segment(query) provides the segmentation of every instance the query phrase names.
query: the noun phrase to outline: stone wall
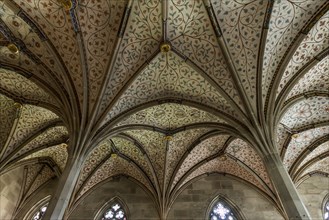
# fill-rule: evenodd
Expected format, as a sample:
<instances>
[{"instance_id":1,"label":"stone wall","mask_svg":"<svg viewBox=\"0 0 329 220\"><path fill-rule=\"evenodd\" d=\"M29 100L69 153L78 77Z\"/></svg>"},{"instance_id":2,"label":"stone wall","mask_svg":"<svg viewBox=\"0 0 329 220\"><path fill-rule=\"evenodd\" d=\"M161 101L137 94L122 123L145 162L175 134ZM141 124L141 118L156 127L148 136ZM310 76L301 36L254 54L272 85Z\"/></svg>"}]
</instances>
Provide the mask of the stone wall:
<instances>
[{"instance_id":1,"label":"stone wall","mask_svg":"<svg viewBox=\"0 0 329 220\"><path fill-rule=\"evenodd\" d=\"M321 219L322 220L323 219L322 214L322 203L324 198L329 192L329 179L328 177L320 176L312 176L306 180L297 187L297 189L303 202L308 210L313 220Z\"/></svg>"},{"instance_id":2,"label":"stone wall","mask_svg":"<svg viewBox=\"0 0 329 220\"><path fill-rule=\"evenodd\" d=\"M245 218L246 219L255 220L259 219L260 220L277 220L284 219L271 202L264 196L252 187L229 176L225 176L220 174L211 174L213 175L206 176L198 180L190 185L180 193L169 212L167 220L202 220L206 219L206 213L210 204L215 197L220 194L227 198L236 205Z\"/></svg>"},{"instance_id":3,"label":"stone wall","mask_svg":"<svg viewBox=\"0 0 329 220\"><path fill-rule=\"evenodd\" d=\"M68 219L73 220L84 219L93 220L97 213L100 208L106 203L114 197L118 196L126 205L130 214L129 216L129 220L148 220L159 219L154 203L150 196L137 184L133 181L128 179L125 177L121 177L104 183L100 185L93 191L83 199L79 205L75 208L71 214Z\"/></svg>"},{"instance_id":4,"label":"stone wall","mask_svg":"<svg viewBox=\"0 0 329 220\"><path fill-rule=\"evenodd\" d=\"M13 212L15 211L20 194L20 190L22 186L23 180L23 167L19 167L4 174L0 176L0 219L3 220L8 220L12 219Z\"/></svg>"},{"instance_id":5,"label":"stone wall","mask_svg":"<svg viewBox=\"0 0 329 220\"><path fill-rule=\"evenodd\" d=\"M277 220L284 219L271 201L254 188L248 184L240 181L227 175L213 174L202 178L185 188L176 199L168 213L168 220L202 220L206 219L206 213L212 201L217 195L221 195L227 198L238 207L239 210L246 219L258 220ZM129 216L131 220L142 220L160 219L151 198L138 184L124 177L123 177L103 183L99 186L82 200L69 216L68 220L88 219L92 220L103 205L116 196L123 200L127 206L130 214ZM303 182L298 188L298 190L313 219L321 219L321 205L324 197L329 191L329 178L314 176Z\"/></svg>"}]
</instances>

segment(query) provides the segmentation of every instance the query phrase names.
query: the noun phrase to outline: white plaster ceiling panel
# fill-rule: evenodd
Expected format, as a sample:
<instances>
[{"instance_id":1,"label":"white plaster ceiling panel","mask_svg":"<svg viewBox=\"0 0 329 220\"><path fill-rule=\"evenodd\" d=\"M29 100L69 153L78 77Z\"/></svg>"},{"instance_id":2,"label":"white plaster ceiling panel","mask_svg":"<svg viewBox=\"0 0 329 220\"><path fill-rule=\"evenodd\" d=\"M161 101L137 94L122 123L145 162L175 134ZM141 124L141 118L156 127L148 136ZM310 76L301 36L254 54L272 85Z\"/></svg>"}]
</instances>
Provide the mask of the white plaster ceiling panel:
<instances>
[{"instance_id":1,"label":"white plaster ceiling panel","mask_svg":"<svg viewBox=\"0 0 329 220\"><path fill-rule=\"evenodd\" d=\"M321 127L308 130L297 134L297 137L291 139L290 143L287 147L286 152L283 159L283 163L285 167L289 170L294 162L298 157L306 148L310 146L311 143L324 136L329 134L329 126L324 126L326 127Z\"/></svg>"},{"instance_id":2,"label":"white plaster ceiling panel","mask_svg":"<svg viewBox=\"0 0 329 220\"><path fill-rule=\"evenodd\" d=\"M41 147L50 146L57 144L61 142L63 143L67 141L69 136L68 135L67 129L63 126L55 126L57 127L52 127L48 129L36 137L31 141L27 144L14 155L12 159L14 159L33 150Z\"/></svg>"},{"instance_id":3,"label":"white plaster ceiling panel","mask_svg":"<svg viewBox=\"0 0 329 220\"><path fill-rule=\"evenodd\" d=\"M295 96L298 95L302 94L309 91L329 91L329 56L328 56L322 60L304 75L297 83L289 93L286 99L286 100Z\"/></svg>"},{"instance_id":4,"label":"white plaster ceiling panel","mask_svg":"<svg viewBox=\"0 0 329 220\"><path fill-rule=\"evenodd\" d=\"M25 139L47 125L59 119L57 115L50 111L46 109L37 106L27 105L23 105L20 111L21 111L19 118L18 123L12 135L11 135L9 144L3 157L6 157L10 153L23 142L25 141Z\"/></svg>"},{"instance_id":5,"label":"white plaster ceiling panel","mask_svg":"<svg viewBox=\"0 0 329 220\"><path fill-rule=\"evenodd\" d=\"M281 79L280 84L277 91L277 96L283 88L287 83L297 72L299 70L308 62L322 51L329 46L329 12L327 12L315 25L307 35L301 43L295 52L286 69ZM312 80L308 79L309 84L313 84ZM317 76L315 76L314 79L321 79ZM321 73L328 76L326 72Z\"/></svg>"},{"instance_id":6,"label":"white plaster ceiling panel","mask_svg":"<svg viewBox=\"0 0 329 220\"><path fill-rule=\"evenodd\" d=\"M303 160L298 167L299 170L304 164L305 164L315 158L316 158L322 154L326 152L329 152L329 141L328 141L324 143L323 143L315 148L315 149L306 156Z\"/></svg>"},{"instance_id":7,"label":"white plaster ceiling panel","mask_svg":"<svg viewBox=\"0 0 329 220\"><path fill-rule=\"evenodd\" d=\"M300 127L325 121L329 120L329 97L320 97L317 96L304 99L292 105L285 113L282 119L281 118L281 123L293 130Z\"/></svg>"},{"instance_id":8,"label":"white plaster ceiling panel","mask_svg":"<svg viewBox=\"0 0 329 220\"><path fill-rule=\"evenodd\" d=\"M194 147L184 160L180 167L179 168L174 178L173 182L172 187L175 186L185 173L198 163L207 158L219 152L223 147L229 137L229 135L217 135L204 140L203 141Z\"/></svg>"},{"instance_id":9,"label":"white plaster ceiling panel","mask_svg":"<svg viewBox=\"0 0 329 220\"><path fill-rule=\"evenodd\" d=\"M275 1L273 7L269 25L264 54L263 71L263 97L267 94L270 84L275 72L279 65L280 61L284 56L286 50L293 41L297 34L301 31L303 27L312 17L316 12L327 0L281 0L279 1Z\"/></svg>"},{"instance_id":10,"label":"white plaster ceiling panel","mask_svg":"<svg viewBox=\"0 0 329 220\"><path fill-rule=\"evenodd\" d=\"M230 174L234 176L236 176L252 184L262 190L265 191L263 186L260 183L255 177L255 176L242 167L240 165L230 158L226 158L226 160L224 160L220 157L218 157L202 165L195 170L184 180L182 184L179 185L179 189L180 188L185 185L188 181L203 174L215 172L219 173L223 173Z\"/></svg>"},{"instance_id":11,"label":"white plaster ceiling panel","mask_svg":"<svg viewBox=\"0 0 329 220\"><path fill-rule=\"evenodd\" d=\"M0 76L1 80L0 83L0 87L10 93L15 95L16 97L20 97L28 100L37 101L41 101L47 103L54 104L52 105L57 105L54 98L52 97L42 89L35 84L35 83L21 75L12 71L7 70L3 69L0 68Z\"/></svg>"},{"instance_id":12,"label":"white plaster ceiling panel","mask_svg":"<svg viewBox=\"0 0 329 220\"><path fill-rule=\"evenodd\" d=\"M61 71L59 67L60 63L57 62L54 58L54 53L50 52L49 47L45 45L39 37L37 33L23 20L19 17L3 2L0 5L0 17L7 26L11 31L15 37L22 40L28 49L32 52L45 64L55 73L57 78L63 83L63 78L61 74ZM48 78L43 76L39 77Z\"/></svg>"},{"instance_id":13,"label":"white plaster ceiling panel","mask_svg":"<svg viewBox=\"0 0 329 220\"><path fill-rule=\"evenodd\" d=\"M205 111L192 107L180 104L172 103L165 103L159 105L153 106L144 110L139 111L136 113L123 119L123 120L119 122L117 126L132 124L140 124L153 126L164 129L175 129L187 125L197 123L210 122L227 123L214 115Z\"/></svg>"},{"instance_id":14,"label":"white plaster ceiling panel","mask_svg":"<svg viewBox=\"0 0 329 220\"><path fill-rule=\"evenodd\" d=\"M229 1L225 0L217 1L219 0L212 0L211 2L214 8L215 14L220 27L232 58L232 59L242 83L242 85L252 103L256 106L256 95L257 65L259 48L262 29L267 7L268 1L262 0Z\"/></svg>"},{"instance_id":15,"label":"white plaster ceiling panel","mask_svg":"<svg viewBox=\"0 0 329 220\"><path fill-rule=\"evenodd\" d=\"M44 184L49 180L56 177L56 175L49 166L45 165L34 181L26 195L27 197L37 190L40 187Z\"/></svg>"},{"instance_id":16,"label":"white plaster ceiling panel","mask_svg":"<svg viewBox=\"0 0 329 220\"><path fill-rule=\"evenodd\" d=\"M115 146L119 151L121 153L132 159L135 163L139 165L148 176L153 182L154 183L156 183L156 181L153 176L151 168L146 157L143 153L135 144L130 141L126 140L122 138L111 138Z\"/></svg>"},{"instance_id":17,"label":"white plaster ceiling panel","mask_svg":"<svg viewBox=\"0 0 329 220\"><path fill-rule=\"evenodd\" d=\"M168 37L173 46L190 59L207 74L232 98L239 107L243 110L241 99L239 97L232 78L229 73L223 56L218 45L218 43L206 10L202 1L200 0L187 1L171 0L168 3Z\"/></svg>"},{"instance_id":18,"label":"white plaster ceiling panel","mask_svg":"<svg viewBox=\"0 0 329 220\"><path fill-rule=\"evenodd\" d=\"M127 131L126 133L131 136L139 142L142 146L146 152L151 161L152 164L159 182L160 187L161 186L163 185L164 177L165 166L166 144L166 139L164 135L160 133L152 131L144 130L134 130L132 131Z\"/></svg>"},{"instance_id":19,"label":"white plaster ceiling panel","mask_svg":"<svg viewBox=\"0 0 329 220\"><path fill-rule=\"evenodd\" d=\"M25 165L25 169L27 169L25 180L24 191L24 193L26 193L28 189L31 185L44 165L45 164L36 163L38 164L30 164L26 166Z\"/></svg>"},{"instance_id":20,"label":"white plaster ceiling panel","mask_svg":"<svg viewBox=\"0 0 329 220\"><path fill-rule=\"evenodd\" d=\"M94 170L106 157L110 155L111 151L111 145L109 141L110 140L105 139L107 140L102 141L96 148L92 150L85 161L78 180L77 184L77 188L79 188L81 187L83 183L87 178Z\"/></svg>"},{"instance_id":21,"label":"white plaster ceiling panel","mask_svg":"<svg viewBox=\"0 0 329 220\"><path fill-rule=\"evenodd\" d=\"M14 105L15 103L12 99L8 98L7 97L0 94L0 153L3 148L9 135L15 120L17 113L17 109Z\"/></svg>"},{"instance_id":22,"label":"white plaster ceiling panel","mask_svg":"<svg viewBox=\"0 0 329 220\"><path fill-rule=\"evenodd\" d=\"M201 129L193 129L185 131L180 132L173 135L171 140L168 141L168 147L166 159L166 171L165 169L166 181L165 183L169 188L168 183L171 178L173 174L174 170L186 151L190 148L191 144L204 134L210 131L212 129L203 128Z\"/></svg>"},{"instance_id":23,"label":"white plaster ceiling panel","mask_svg":"<svg viewBox=\"0 0 329 220\"><path fill-rule=\"evenodd\" d=\"M326 157L321 160L315 163L306 169L301 176L303 176L309 173L315 172L317 171L324 172L329 174L329 165L328 167L329 161L329 157Z\"/></svg>"},{"instance_id":24,"label":"white plaster ceiling panel","mask_svg":"<svg viewBox=\"0 0 329 220\"><path fill-rule=\"evenodd\" d=\"M78 1L77 9L76 9L80 27L83 38L86 51L86 63L88 66L89 82L90 102L92 107L92 103L95 103L105 75L108 74L108 65L112 56L121 21L127 0L120 0L112 1L102 0L98 1L94 0L91 1L87 0Z\"/></svg>"},{"instance_id":25,"label":"white plaster ceiling panel","mask_svg":"<svg viewBox=\"0 0 329 220\"><path fill-rule=\"evenodd\" d=\"M276 146L278 150L279 154L281 152L284 144L287 139L290 135L290 133L285 128L282 124L278 124L276 136Z\"/></svg>"},{"instance_id":26,"label":"white plaster ceiling panel","mask_svg":"<svg viewBox=\"0 0 329 220\"><path fill-rule=\"evenodd\" d=\"M90 189L96 185L98 183L99 183L104 180L111 177L122 174L133 177L134 178L151 191L151 187L148 182L140 171L131 163L130 163L126 160L120 157L115 157L117 158L111 158L106 161L93 175L90 179L88 179L86 183L83 187L78 196L79 197L80 197Z\"/></svg>"},{"instance_id":27,"label":"white plaster ceiling panel","mask_svg":"<svg viewBox=\"0 0 329 220\"><path fill-rule=\"evenodd\" d=\"M63 171L65 167L67 161L68 155L67 149L66 145L65 145L59 144L61 145L58 145L46 148L36 152L28 156L21 160L25 160L33 158L49 157L53 159L56 164L57 164L61 171Z\"/></svg>"},{"instance_id":28,"label":"white plaster ceiling panel","mask_svg":"<svg viewBox=\"0 0 329 220\"><path fill-rule=\"evenodd\" d=\"M124 93L108 115L105 121L109 120L120 113L133 107L139 104L165 97L170 97L181 98L194 101L208 105L236 116L234 112L227 102L213 86L197 72L196 72L179 57L174 52L170 52L158 54L156 58L152 60L145 70L141 73Z\"/></svg>"},{"instance_id":29,"label":"white plaster ceiling panel","mask_svg":"<svg viewBox=\"0 0 329 220\"><path fill-rule=\"evenodd\" d=\"M255 172L269 187L271 187L271 183L269 178L265 167L263 162L261 158L253 148L244 141L240 139L236 139L226 148L225 152L240 160L241 161Z\"/></svg>"},{"instance_id":30,"label":"white plaster ceiling panel","mask_svg":"<svg viewBox=\"0 0 329 220\"><path fill-rule=\"evenodd\" d=\"M148 1L133 1L132 7L124 35L121 42L112 72L110 72L110 80L107 86L101 107L100 113L102 113L112 101L122 87L138 70L150 57L154 53L158 50L160 42L162 41L162 33L161 4L160 0L150 0Z\"/></svg>"},{"instance_id":31,"label":"white plaster ceiling panel","mask_svg":"<svg viewBox=\"0 0 329 220\"><path fill-rule=\"evenodd\" d=\"M63 6L56 0L32 0L28 1L24 0L14 0L14 2L18 4L31 18L42 30L52 43L58 52L60 56L67 68L74 83L81 104L82 103L83 93L82 67L80 58L80 54L79 47L76 40L76 34L74 31L71 18L69 12L65 10Z\"/></svg>"}]
</instances>

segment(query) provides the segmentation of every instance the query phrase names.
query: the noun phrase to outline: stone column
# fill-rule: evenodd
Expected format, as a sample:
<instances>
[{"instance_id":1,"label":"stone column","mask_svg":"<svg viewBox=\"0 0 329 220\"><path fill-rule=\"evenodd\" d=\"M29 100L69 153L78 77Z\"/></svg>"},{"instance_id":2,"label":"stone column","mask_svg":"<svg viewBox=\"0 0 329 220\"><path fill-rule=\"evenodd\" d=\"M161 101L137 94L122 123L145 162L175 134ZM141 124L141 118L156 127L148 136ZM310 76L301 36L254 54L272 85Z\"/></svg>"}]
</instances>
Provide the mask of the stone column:
<instances>
[{"instance_id":1,"label":"stone column","mask_svg":"<svg viewBox=\"0 0 329 220\"><path fill-rule=\"evenodd\" d=\"M57 189L51 197L51 199L44 217L42 219L49 220L56 220L63 219L63 216L68 204L73 192L74 188L79 176L84 161L82 157L76 158L71 158L69 157L65 168L58 182Z\"/></svg>"},{"instance_id":2,"label":"stone column","mask_svg":"<svg viewBox=\"0 0 329 220\"><path fill-rule=\"evenodd\" d=\"M282 205L287 215L290 220L311 219L309 214L305 206L301 200L296 189L294 184L284 166L280 157L277 153L276 153L266 155L264 158L265 165L274 188L276 191Z\"/></svg>"}]
</instances>

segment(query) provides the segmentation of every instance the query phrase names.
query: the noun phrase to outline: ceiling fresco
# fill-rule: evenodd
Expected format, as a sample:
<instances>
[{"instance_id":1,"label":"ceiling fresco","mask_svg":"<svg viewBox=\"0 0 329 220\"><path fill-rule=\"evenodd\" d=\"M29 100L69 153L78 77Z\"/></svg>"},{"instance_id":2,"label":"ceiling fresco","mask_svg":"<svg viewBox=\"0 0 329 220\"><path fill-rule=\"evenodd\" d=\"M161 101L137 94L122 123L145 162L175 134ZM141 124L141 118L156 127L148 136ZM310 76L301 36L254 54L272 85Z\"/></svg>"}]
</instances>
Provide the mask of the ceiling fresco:
<instances>
[{"instance_id":1,"label":"ceiling fresco","mask_svg":"<svg viewBox=\"0 0 329 220\"><path fill-rule=\"evenodd\" d=\"M140 111L121 120L116 126L122 126L132 124L140 124L152 126L167 130L176 129L190 124L201 123L205 123L209 122L220 123L226 124L226 122L218 117L210 113L201 110L197 108L192 107L180 104L172 103L165 103L148 108Z\"/></svg>"},{"instance_id":2,"label":"ceiling fresco","mask_svg":"<svg viewBox=\"0 0 329 220\"><path fill-rule=\"evenodd\" d=\"M294 76L298 76L298 71L310 61L318 56L324 49L328 48L329 40L329 13L326 13L315 25L306 36L298 47L287 66L285 71L283 75L278 89L277 94L279 94L283 88L287 83ZM313 82L310 79L309 82Z\"/></svg>"},{"instance_id":3,"label":"ceiling fresco","mask_svg":"<svg viewBox=\"0 0 329 220\"><path fill-rule=\"evenodd\" d=\"M218 157L202 165L196 169L191 172L180 184L179 182L179 187L183 187L187 182L201 175L213 173L219 173L230 174L234 176L238 177L256 186L260 189L265 191L264 187L255 176L251 172L247 170L242 166L237 163L232 159L228 157Z\"/></svg>"},{"instance_id":4,"label":"ceiling fresco","mask_svg":"<svg viewBox=\"0 0 329 220\"><path fill-rule=\"evenodd\" d=\"M157 99L168 98L184 99L193 101L207 105L222 111L237 116L232 108L223 97L205 78L184 62L185 61L173 52L169 52L166 54L158 54L142 72L137 77L127 90L122 95L116 105L114 105L104 122L105 122L118 115L118 114L143 103L149 102Z\"/></svg>"},{"instance_id":5,"label":"ceiling fresco","mask_svg":"<svg viewBox=\"0 0 329 220\"><path fill-rule=\"evenodd\" d=\"M56 177L55 173L53 171L50 166L45 165L44 166L40 168L39 172L36 175L35 173L34 179L29 188L26 194L26 197L30 196L31 194L41 187L48 181L51 179Z\"/></svg>"},{"instance_id":6,"label":"ceiling fresco","mask_svg":"<svg viewBox=\"0 0 329 220\"><path fill-rule=\"evenodd\" d=\"M273 7L271 17L269 24L269 30L267 36L265 49L264 53L263 74L263 95L267 95L268 90L270 86L272 79L276 72L276 70L279 66L281 62L280 61L285 57L286 50L293 42L300 32L312 17L324 4L326 0L303 0L301 1L280 1L282 2L275 1Z\"/></svg>"},{"instance_id":7,"label":"ceiling fresco","mask_svg":"<svg viewBox=\"0 0 329 220\"><path fill-rule=\"evenodd\" d=\"M328 165L329 161L329 157L328 156L324 158L316 162L318 163L313 163L306 169L304 171L300 176L302 176L302 177L310 173L318 172L319 171L324 173L328 173L329 171Z\"/></svg>"},{"instance_id":8,"label":"ceiling fresco","mask_svg":"<svg viewBox=\"0 0 329 220\"><path fill-rule=\"evenodd\" d=\"M110 60L113 56L113 53L116 41L116 34L119 30L120 20L124 12L126 1L123 0L119 1L113 1L109 2L97 1L79 1L78 3L77 18L80 24L79 28L82 33L83 42L85 46L85 64L88 68L89 90L90 98L89 96L90 108L95 103L105 75L107 75L109 70L108 68Z\"/></svg>"},{"instance_id":9,"label":"ceiling fresco","mask_svg":"<svg viewBox=\"0 0 329 220\"><path fill-rule=\"evenodd\" d=\"M13 104L15 104L15 101L5 96L1 95L0 96L0 115L1 121L0 126L1 130L0 135L0 145L1 147L5 145L7 139L10 134L13 124L17 115L17 107Z\"/></svg>"},{"instance_id":10,"label":"ceiling fresco","mask_svg":"<svg viewBox=\"0 0 329 220\"><path fill-rule=\"evenodd\" d=\"M320 139L329 135L329 127L327 126L323 126L325 127L321 127L308 130L295 134L291 139L288 145L289 146L284 146L286 149L286 153L285 151L283 162L287 169L289 170L295 161L305 149L309 148L313 143Z\"/></svg>"},{"instance_id":11,"label":"ceiling fresco","mask_svg":"<svg viewBox=\"0 0 329 220\"><path fill-rule=\"evenodd\" d=\"M13 132L9 139L7 144L5 154L4 152L3 157L5 157L18 147L25 141L31 137L31 136L36 135L43 129L55 122L58 122L59 119L57 115L50 111L46 109L37 106L29 105L23 105L19 106L20 110L19 115L13 129Z\"/></svg>"},{"instance_id":12,"label":"ceiling fresco","mask_svg":"<svg viewBox=\"0 0 329 220\"><path fill-rule=\"evenodd\" d=\"M14 1L17 5L34 24L38 30L42 30L42 34L45 36L47 43L51 45L55 50L52 55L59 62L60 68L65 70L59 71L63 74L70 77L74 84L75 89L81 104L83 100L83 78L82 73L84 68L82 62L78 42L76 39L76 33L72 24L70 14L57 0L45 1L30 1L18 0Z\"/></svg>"},{"instance_id":13,"label":"ceiling fresco","mask_svg":"<svg viewBox=\"0 0 329 220\"><path fill-rule=\"evenodd\" d=\"M145 177L141 171L132 163L121 157L115 157L104 162L91 177L87 179L83 187L79 193L78 194L79 197L85 193L86 191L102 181L120 174L124 173L128 176L130 176L138 181L146 187L146 188L151 189L150 184Z\"/></svg>"},{"instance_id":14,"label":"ceiling fresco","mask_svg":"<svg viewBox=\"0 0 329 220\"><path fill-rule=\"evenodd\" d=\"M167 142L166 136L165 135L158 132L151 131L145 130L136 130L134 131L127 131L126 133L132 137L142 145L145 151L149 158L154 170L156 170L156 177L159 183L159 185L164 185L165 166Z\"/></svg>"},{"instance_id":15,"label":"ceiling fresco","mask_svg":"<svg viewBox=\"0 0 329 220\"><path fill-rule=\"evenodd\" d=\"M29 201L28 199L39 189L44 186L45 186L48 181L57 176L47 164L35 164L31 163L24 166L24 174L25 176L22 187L22 191L21 196L18 202L18 204L23 204Z\"/></svg>"},{"instance_id":16,"label":"ceiling fresco","mask_svg":"<svg viewBox=\"0 0 329 220\"><path fill-rule=\"evenodd\" d=\"M293 134L291 134L290 130L287 129L283 124L279 124L277 128L276 135L277 135L276 146L278 150L278 151L280 154L282 150L285 143L289 138Z\"/></svg>"},{"instance_id":17,"label":"ceiling fresco","mask_svg":"<svg viewBox=\"0 0 329 220\"><path fill-rule=\"evenodd\" d=\"M181 164L179 168L177 169L176 167L176 174L174 178L172 186L173 185L174 187L177 183L187 171L191 170L191 168L195 166L199 163L214 155L218 154L223 148L227 141L230 136L228 135L222 135L218 134L214 136L211 136L208 138L204 140L200 141L200 143L191 146L190 152L181 159Z\"/></svg>"},{"instance_id":18,"label":"ceiling fresco","mask_svg":"<svg viewBox=\"0 0 329 220\"><path fill-rule=\"evenodd\" d=\"M49 147L45 149L40 150L22 159L23 160L32 159L30 158L35 158L50 157L56 164L60 169L62 171L64 170L67 160L68 154L67 156L67 151L65 143L63 146L62 144L60 145Z\"/></svg>"},{"instance_id":19,"label":"ceiling fresco","mask_svg":"<svg viewBox=\"0 0 329 220\"><path fill-rule=\"evenodd\" d=\"M145 62L148 62L152 58L153 54L159 50L159 44L162 40L162 35L161 4L160 0L153 0L149 1L133 1L132 5L128 5L130 8L129 18L123 34L119 48L114 50L117 54L113 63L110 67L110 75L101 107L101 112L108 108L108 105L113 105L113 102L118 98L114 97L123 92L121 90L123 85L127 84L131 77L135 75L143 69ZM117 21L120 22L122 18Z\"/></svg>"},{"instance_id":20,"label":"ceiling fresco","mask_svg":"<svg viewBox=\"0 0 329 220\"><path fill-rule=\"evenodd\" d=\"M240 139L236 139L238 140L235 140L231 143L229 145L225 150L226 153L241 161L247 166L253 170L268 186L271 186L270 180L268 176L267 172L261 158L255 151L252 147L242 140Z\"/></svg>"},{"instance_id":21,"label":"ceiling fresco","mask_svg":"<svg viewBox=\"0 0 329 220\"><path fill-rule=\"evenodd\" d=\"M327 152L329 148L329 143L328 141L318 146L314 149L313 150L311 153L306 156L302 163L301 162L298 168L300 168L307 163L312 160L319 157L321 155L325 153L327 153Z\"/></svg>"},{"instance_id":22,"label":"ceiling fresco","mask_svg":"<svg viewBox=\"0 0 329 220\"><path fill-rule=\"evenodd\" d=\"M283 124L292 130L296 130L304 126L325 122L329 120L329 97L314 96L306 99L304 99L291 105L285 113L281 120L282 125Z\"/></svg>"},{"instance_id":23,"label":"ceiling fresco","mask_svg":"<svg viewBox=\"0 0 329 220\"><path fill-rule=\"evenodd\" d=\"M205 7L202 1L179 1L169 0L167 6L168 10L167 15L168 24L167 31L167 36L175 49L187 59L188 59L195 63L198 67L221 87L223 91L243 109L242 104L232 77L229 72L222 53L218 44L214 30L212 29L211 22L209 18Z\"/></svg>"},{"instance_id":24,"label":"ceiling fresco","mask_svg":"<svg viewBox=\"0 0 329 220\"><path fill-rule=\"evenodd\" d=\"M327 56L317 64L309 71L297 82L289 93L286 99L289 99L299 95L303 95L306 92L315 92L328 91L329 89L329 78L328 74L322 74L328 72L329 72L329 57Z\"/></svg>"},{"instance_id":25,"label":"ceiling fresco","mask_svg":"<svg viewBox=\"0 0 329 220\"><path fill-rule=\"evenodd\" d=\"M8 47L0 46L0 51L1 51L0 55L1 59L1 66L3 66L6 68L11 69L15 69L12 67L17 66L21 66L20 68L16 70L18 73L22 73L26 75L27 77L31 77L31 73L33 75L44 75L45 71L42 70L44 69L36 64L27 54L23 53L14 53L9 50Z\"/></svg>"},{"instance_id":26,"label":"ceiling fresco","mask_svg":"<svg viewBox=\"0 0 329 220\"><path fill-rule=\"evenodd\" d=\"M255 0L238 1L216 0L53 0L0 0L0 174L19 166L24 166L26 175L22 203L51 179L64 177L61 173L72 168L72 158L79 158L83 160L68 209L72 210L87 195L100 185L118 176L124 176L135 181L148 192L162 209L158 213L165 212L182 189L201 176L216 173L227 174L254 186L276 203L279 210L281 204L272 180L262 159L265 154L279 154L284 167L295 183L307 175L317 173L328 175L329 95L329 2L325 0L285 0L277 1Z\"/></svg>"},{"instance_id":27,"label":"ceiling fresco","mask_svg":"<svg viewBox=\"0 0 329 220\"><path fill-rule=\"evenodd\" d=\"M208 172L221 172L240 177L253 184L258 184L263 190L271 195L271 184L264 166L260 158L254 150L250 146L240 139L237 139L232 142L228 143L230 136L223 134L216 129L202 128L191 129L173 134L169 136L158 132L145 130L129 130L103 142L91 153L83 167L83 172L80 176L77 188L79 198L92 189L92 187L110 177L109 175L117 176L119 168L122 175L123 174L143 182L147 182L146 186L152 193L156 192L165 197L176 192L181 187L190 179ZM224 163L220 165L216 162L207 163L210 159L216 161L217 158ZM139 169L132 169L133 165L137 165ZM206 172L203 173L199 170L204 170L206 165ZM231 168L227 169L227 164L230 164ZM240 164L233 161L239 160ZM223 162L228 159L231 162ZM124 165L128 161L130 165ZM211 163L214 167L209 167ZM199 173L195 174L197 169Z\"/></svg>"},{"instance_id":28,"label":"ceiling fresco","mask_svg":"<svg viewBox=\"0 0 329 220\"><path fill-rule=\"evenodd\" d=\"M55 99L34 83L33 82L28 80L23 76L12 71L9 71L4 69L0 69L0 76L1 80L0 84L0 88L4 93L9 94L10 94L18 100L25 100L29 102L36 103L42 103L49 104L54 106L58 105Z\"/></svg>"},{"instance_id":29,"label":"ceiling fresco","mask_svg":"<svg viewBox=\"0 0 329 220\"><path fill-rule=\"evenodd\" d=\"M260 44L258 43L261 39L261 30L262 30L267 8L267 1L221 1L211 0L214 9L216 18L221 29L229 51L231 58L234 62L236 70L239 75L241 83L248 97L253 104L253 107L256 108L256 100L257 72L257 62L259 54L258 53Z\"/></svg>"},{"instance_id":30,"label":"ceiling fresco","mask_svg":"<svg viewBox=\"0 0 329 220\"><path fill-rule=\"evenodd\" d=\"M60 70L59 63L53 58L53 54L49 47L44 43L44 37L42 36L32 27L20 17L9 7L2 3L1 11L2 10L1 16L2 22L4 22L7 27L16 38L22 40L22 42L26 47L29 50L43 62L48 68L52 69L58 79L63 83L63 79L61 74L58 73L62 72Z\"/></svg>"}]
</instances>

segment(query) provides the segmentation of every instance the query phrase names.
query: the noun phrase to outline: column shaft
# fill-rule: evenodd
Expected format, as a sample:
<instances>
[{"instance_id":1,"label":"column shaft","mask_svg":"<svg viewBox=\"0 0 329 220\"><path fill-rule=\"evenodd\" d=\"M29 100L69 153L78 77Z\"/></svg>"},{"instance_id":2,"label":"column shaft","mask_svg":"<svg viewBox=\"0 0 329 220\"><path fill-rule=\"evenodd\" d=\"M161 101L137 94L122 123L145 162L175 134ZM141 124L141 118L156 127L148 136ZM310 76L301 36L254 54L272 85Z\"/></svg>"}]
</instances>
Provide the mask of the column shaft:
<instances>
[{"instance_id":1,"label":"column shaft","mask_svg":"<svg viewBox=\"0 0 329 220\"><path fill-rule=\"evenodd\" d=\"M83 158L68 158L68 163L65 168L58 182L58 185L56 190L52 196L49 204L47 210L43 219L48 220L56 220L63 219L63 216L68 204L73 192L74 188L79 176L83 163Z\"/></svg>"},{"instance_id":2,"label":"column shaft","mask_svg":"<svg viewBox=\"0 0 329 220\"><path fill-rule=\"evenodd\" d=\"M281 159L278 154L269 154L264 158L268 173L279 198L284 209L289 219L304 219L311 219L309 214L305 206L301 200L296 189L294 184L291 179L283 164Z\"/></svg>"}]
</instances>

